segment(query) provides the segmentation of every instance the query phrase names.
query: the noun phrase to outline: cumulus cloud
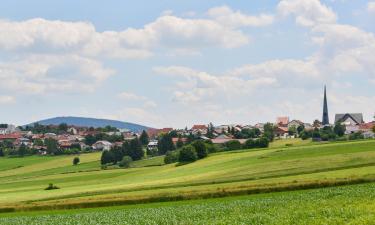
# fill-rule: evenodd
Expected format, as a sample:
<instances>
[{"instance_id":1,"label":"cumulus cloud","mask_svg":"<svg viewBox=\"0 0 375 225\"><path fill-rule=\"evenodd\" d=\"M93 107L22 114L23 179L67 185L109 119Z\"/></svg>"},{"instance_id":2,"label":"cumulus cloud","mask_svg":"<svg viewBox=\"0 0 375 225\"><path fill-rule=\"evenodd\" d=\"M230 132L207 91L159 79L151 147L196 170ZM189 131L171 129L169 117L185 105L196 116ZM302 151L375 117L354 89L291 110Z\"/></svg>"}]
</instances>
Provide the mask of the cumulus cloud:
<instances>
[{"instance_id":1,"label":"cumulus cloud","mask_svg":"<svg viewBox=\"0 0 375 225\"><path fill-rule=\"evenodd\" d=\"M329 8L318 0L283 0L278 3L277 9L278 13L282 16L287 16L291 15L295 16L295 20L298 25L309 27L314 26L318 24L328 24L335 23L337 19L337 15L333 11L333 10Z\"/></svg>"},{"instance_id":2,"label":"cumulus cloud","mask_svg":"<svg viewBox=\"0 0 375 225\"><path fill-rule=\"evenodd\" d=\"M218 98L222 95L228 98L245 93L250 93L259 87L276 85L276 78L260 77L251 79L236 77L229 75L215 75L185 67L175 66L171 66L169 67L157 67L153 69L156 73L175 77L176 78L183 78L184 81L176 84L177 89L174 92L173 100L179 102L188 103L193 102L204 101L213 98Z\"/></svg>"},{"instance_id":3,"label":"cumulus cloud","mask_svg":"<svg viewBox=\"0 0 375 225\"><path fill-rule=\"evenodd\" d=\"M100 62L90 59L74 55L30 55L18 61L9 61L0 63L0 78L2 82L0 84L1 89L26 93L30 93L34 94L47 92L51 93L60 92L73 92L92 91L105 80L115 72L113 70L104 68Z\"/></svg>"},{"instance_id":4,"label":"cumulus cloud","mask_svg":"<svg viewBox=\"0 0 375 225\"><path fill-rule=\"evenodd\" d=\"M213 18L221 24L225 24L226 26L235 27L247 27L245 26L255 27L266 26L271 24L275 21L273 15L265 14L261 14L257 16L247 15L243 13L240 11L234 11L230 8L227 6L221 6L219 7L215 7L208 10L208 15Z\"/></svg>"}]
</instances>

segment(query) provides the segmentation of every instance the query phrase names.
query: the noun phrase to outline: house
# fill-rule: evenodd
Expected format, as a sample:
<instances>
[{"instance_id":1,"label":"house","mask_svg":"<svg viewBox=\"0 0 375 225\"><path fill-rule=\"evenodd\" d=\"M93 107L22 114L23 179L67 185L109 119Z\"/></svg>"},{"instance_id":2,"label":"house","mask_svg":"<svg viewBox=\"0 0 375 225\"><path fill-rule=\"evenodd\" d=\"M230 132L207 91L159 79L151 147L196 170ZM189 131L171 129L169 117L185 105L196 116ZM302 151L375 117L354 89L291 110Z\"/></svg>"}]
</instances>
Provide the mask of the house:
<instances>
[{"instance_id":1,"label":"house","mask_svg":"<svg viewBox=\"0 0 375 225\"><path fill-rule=\"evenodd\" d=\"M280 127L287 127L289 123L289 117L284 116L282 117L278 117L276 120L276 125Z\"/></svg>"},{"instance_id":2,"label":"house","mask_svg":"<svg viewBox=\"0 0 375 225\"><path fill-rule=\"evenodd\" d=\"M172 142L176 145L179 139L181 139L181 140L184 144L188 141L187 138L172 138Z\"/></svg>"},{"instance_id":3,"label":"house","mask_svg":"<svg viewBox=\"0 0 375 225\"><path fill-rule=\"evenodd\" d=\"M375 120L374 122L364 123L359 125L359 131L363 134L365 138L374 138L375 136L374 131L373 133L373 128L375 125Z\"/></svg>"},{"instance_id":4,"label":"house","mask_svg":"<svg viewBox=\"0 0 375 225\"><path fill-rule=\"evenodd\" d=\"M18 133L12 133L14 134L10 134L0 135L0 141L8 140L13 141L14 141L22 137L22 135Z\"/></svg>"},{"instance_id":5,"label":"house","mask_svg":"<svg viewBox=\"0 0 375 225\"><path fill-rule=\"evenodd\" d=\"M342 114L336 114L335 117L335 124L338 123L343 124L341 125L349 126L358 125L364 123L363 117L362 113L346 113Z\"/></svg>"},{"instance_id":6,"label":"house","mask_svg":"<svg viewBox=\"0 0 375 225\"><path fill-rule=\"evenodd\" d=\"M164 128L160 129L150 128L146 131L148 135L151 138L156 138L161 135L163 134L167 134L171 132L174 129L172 128Z\"/></svg>"},{"instance_id":7,"label":"house","mask_svg":"<svg viewBox=\"0 0 375 225\"><path fill-rule=\"evenodd\" d=\"M156 140L153 140L149 141L149 142L147 146L147 149L150 150L157 150L158 146L158 141Z\"/></svg>"},{"instance_id":8,"label":"house","mask_svg":"<svg viewBox=\"0 0 375 225\"><path fill-rule=\"evenodd\" d=\"M287 138L288 136L288 127L284 127L280 126L278 127L276 127L274 131L275 137L282 138Z\"/></svg>"},{"instance_id":9,"label":"house","mask_svg":"<svg viewBox=\"0 0 375 225\"><path fill-rule=\"evenodd\" d=\"M112 143L111 143L107 141L98 141L92 145L92 148L95 150L109 151L112 147Z\"/></svg>"},{"instance_id":10,"label":"house","mask_svg":"<svg viewBox=\"0 0 375 225\"><path fill-rule=\"evenodd\" d=\"M193 125L193 127L191 129L192 134L200 134L204 135L208 133L207 132L208 127L205 125Z\"/></svg>"},{"instance_id":11,"label":"house","mask_svg":"<svg viewBox=\"0 0 375 225\"><path fill-rule=\"evenodd\" d=\"M78 134L78 129L76 127L72 126L68 128L67 131L67 132L71 134L76 135Z\"/></svg>"},{"instance_id":12,"label":"house","mask_svg":"<svg viewBox=\"0 0 375 225\"><path fill-rule=\"evenodd\" d=\"M14 125L8 124L0 124L1 125L0 130L0 135L12 134L13 133L17 131L17 129Z\"/></svg>"},{"instance_id":13,"label":"house","mask_svg":"<svg viewBox=\"0 0 375 225\"><path fill-rule=\"evenodd\" d=\"M44 138L48 139L46 138L51 138L56 139L57 137L58 136L54 133L46 133L44 134Z\"/></svg>"},{"instance_id":14,"label":"house","mask_svg":"<svg viewBox=\"0 0 375 225\"><path fill-rule=\"evenodd\" d=\"M298 120L293 120L289 122L287 126L289 130L292 126L293 127L298 128L298 127L303 125L304 127L304 123L302 121Z\"/></svg>"}]
</instances>

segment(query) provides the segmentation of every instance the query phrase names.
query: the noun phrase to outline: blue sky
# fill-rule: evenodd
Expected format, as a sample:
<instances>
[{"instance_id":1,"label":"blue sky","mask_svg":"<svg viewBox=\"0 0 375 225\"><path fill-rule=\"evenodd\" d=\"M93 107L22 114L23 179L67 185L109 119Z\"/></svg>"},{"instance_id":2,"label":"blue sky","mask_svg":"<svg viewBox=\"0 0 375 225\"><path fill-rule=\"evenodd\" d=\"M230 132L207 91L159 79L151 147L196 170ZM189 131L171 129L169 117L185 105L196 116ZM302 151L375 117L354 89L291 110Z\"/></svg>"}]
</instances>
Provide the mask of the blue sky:
<instances>
[{"instance_id":1,"label":"blue sky","mask_svg":"<svg viewBox=\"0 0 375 225\"><path fill-rule=\"evenodd\" d=\"M115 119L157 127L171 126L182 127L211 122L217 125L231 123L253 124L257 122L274 121L276 117L284 115L309 122L315 119L321 119L323 85L327 84L330 115L332 120L335 113L350 112L363 112L366 120L370 120L374 114L375 84L375 1L326 0L238 1L103 1L40 1L2 1L0 16L0 122L8 122L20 125L48 117L71 115Z\"/></svg>"}]
</instances>

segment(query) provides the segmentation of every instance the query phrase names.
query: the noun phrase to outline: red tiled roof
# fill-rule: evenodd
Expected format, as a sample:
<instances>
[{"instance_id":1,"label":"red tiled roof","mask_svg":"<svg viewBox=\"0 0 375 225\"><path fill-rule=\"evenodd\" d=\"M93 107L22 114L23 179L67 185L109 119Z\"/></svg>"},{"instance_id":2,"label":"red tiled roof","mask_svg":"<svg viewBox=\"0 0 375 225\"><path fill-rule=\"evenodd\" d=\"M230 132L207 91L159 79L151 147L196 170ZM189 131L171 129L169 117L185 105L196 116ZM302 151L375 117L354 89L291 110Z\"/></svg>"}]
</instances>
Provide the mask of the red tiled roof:
<instances>
[{"instance_id":1,"label":"red tiled roof","mask_svg":"<svg viewBox=\"0 0 375 225\"><path fill-rule=\"evenodd\" d=\"M182 142L185 143L187 142L187 138L176 138L172 138L172 141L175 145L177 143L179 139L181 139Z\"/></svg>"},{"instance_id":2,"label":"red tiled roof","mask_svg":"<svg viewBox=\"0 0 375 225\"><path fill-rule=\"evenodd\" d=\"M20 134L14 133L16 134L10 134L0 135L0 140L13 139L17 139L23 136Z\"/></svg>"},{"instance_id":3,"label":"red tiled roof","mask_svg":"<svg viewBox=\"0 0 375 225\"><path fill-rule=\"evenodd\" d=\"M364 123L359 125L359 129L362 130L370 130L375 126L375 122L371 122L367 123Z\"/></svg>"},{"instance_id":4,"label":"red tiled roof","mask_svg":"<svg viewBox=\"0 0 375 225\"><path fill-rule=\"evenodd\" d=\"M289 118L287 117L278 117L276 121L276 124L287 125L289 122Z\"/></svg>"},{"instance_id":5,"label":"red tiled roof","mask_svg":"<svg viewBox=\"0 0 375 225\"><path fill-rule=\"evenodd\" d=\"M205 125L193 125L192 130L202 130L207 129L207 126Z\"/></svg>"}]
</instances>

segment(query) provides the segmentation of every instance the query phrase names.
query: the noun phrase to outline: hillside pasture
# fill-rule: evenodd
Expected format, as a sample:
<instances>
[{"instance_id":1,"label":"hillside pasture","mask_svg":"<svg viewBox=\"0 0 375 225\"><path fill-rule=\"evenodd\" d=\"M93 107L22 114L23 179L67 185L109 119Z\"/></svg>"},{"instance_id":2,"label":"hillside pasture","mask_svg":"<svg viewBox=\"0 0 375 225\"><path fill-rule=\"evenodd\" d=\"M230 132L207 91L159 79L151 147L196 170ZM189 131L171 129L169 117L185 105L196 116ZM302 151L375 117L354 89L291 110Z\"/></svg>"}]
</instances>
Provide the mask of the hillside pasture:
<instances>
[{"instance_id":1,"label":"hillside pasture","mask_svg":"<svg viewBox=\"0 0 375 225\"><path fill-rule=\"evenodd\" d=\"M73 208L117 205L135 203L218 197L288 190L312 188L357 183L370 182L375 180L375 141L368 141L335 143L316 145L310 145L262 149L258 149L215 153L206 158L190 164L179 166L175 164L162 165L162 156L136 162L134 168L101 170L99 164L99 153L81 155L81 165L77 166L72 165L73 156L49 159L38 163L30 163L15 169L0 171L0 205L6 210L23 210ZM56 190L47 191L43 190L50 182L61 188ZM9 158L1 160L15 160Z\"/></svg>"}]
</instances>

